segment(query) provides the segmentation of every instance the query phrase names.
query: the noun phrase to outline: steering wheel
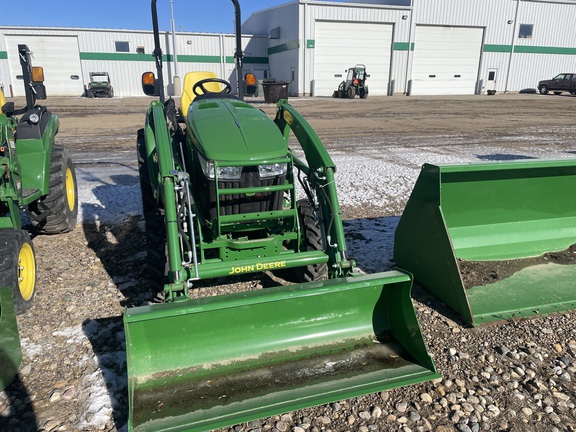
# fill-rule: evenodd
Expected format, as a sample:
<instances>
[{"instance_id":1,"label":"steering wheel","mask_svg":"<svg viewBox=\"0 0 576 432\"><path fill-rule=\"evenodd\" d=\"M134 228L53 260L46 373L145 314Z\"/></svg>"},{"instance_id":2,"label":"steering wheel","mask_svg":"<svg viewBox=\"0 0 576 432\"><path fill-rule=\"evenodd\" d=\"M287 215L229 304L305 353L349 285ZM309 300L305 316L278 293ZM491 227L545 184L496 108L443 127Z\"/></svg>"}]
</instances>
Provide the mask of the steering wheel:
<instances>
[{"instance_id":1,"label":"steering wheel","mask_svg":"<svg viewBox=\"0 0 576 432\"><path fill-rule=\"evenodd\" d=\"M197 96L201 96L201 95L210 93L223 94L230 94L232 90L231 86L229 82L222 79L216 78L208 78L199 81L195 83L192 89L193 93ZM206 89L204 85L212 82L221 84L225 87L219 92L213 92ZM202 93L199 93L198 89L202 90Z\"/></svg>"}]
</instances>

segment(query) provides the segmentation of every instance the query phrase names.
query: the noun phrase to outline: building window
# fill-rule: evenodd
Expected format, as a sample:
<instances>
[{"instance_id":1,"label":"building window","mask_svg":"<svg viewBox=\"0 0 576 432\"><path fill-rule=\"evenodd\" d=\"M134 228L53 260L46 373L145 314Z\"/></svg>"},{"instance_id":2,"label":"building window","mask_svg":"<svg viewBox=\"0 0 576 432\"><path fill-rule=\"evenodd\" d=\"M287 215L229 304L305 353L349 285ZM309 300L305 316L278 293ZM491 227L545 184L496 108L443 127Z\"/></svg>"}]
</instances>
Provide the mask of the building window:
<instances>
[{"instance_id":1,"label":"building window","mask_svg":"<svg viewBox=\"0 0 576 432\"><path fill-rule=\"evenodd\" d=\"M124 41L115 41L115 46L116 52L130 52L129 43L130 42Z\"/></svg>"},{"instance_id":2,"label":"building window","mask_svg":"<svg viewBox=\"0 0 576 432\"><path fill-rule=\"evenodd\" d=\"M521 38L532 38L533 30L533 25L531 24L520 24L519 29L519 33L518 37Z\"/></svg>"},{"instance_id":3,"label":"building window","mask_svg":"<svg viewBox=\"0 0 576 432\"><path fill-rule=\"evenodd\" d=\"M144 46L138 46L136 50L136 53L139 54L145 54L145 50Z\"/></svg>"}]
</instances>

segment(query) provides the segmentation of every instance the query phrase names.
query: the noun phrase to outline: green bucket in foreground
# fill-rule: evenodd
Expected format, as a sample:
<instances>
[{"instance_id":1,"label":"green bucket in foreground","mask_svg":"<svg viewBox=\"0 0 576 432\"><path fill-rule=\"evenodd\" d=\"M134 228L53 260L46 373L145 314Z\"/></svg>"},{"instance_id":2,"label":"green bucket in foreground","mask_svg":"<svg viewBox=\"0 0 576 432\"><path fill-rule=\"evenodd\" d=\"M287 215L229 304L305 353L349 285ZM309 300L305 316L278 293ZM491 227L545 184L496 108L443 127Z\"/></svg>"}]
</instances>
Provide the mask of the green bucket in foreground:
<instances>
[{"instance_id":1,"label":"green bucket in foreground","mask_svg":"<svg viewBox=\"0 0 576 432\"><path fill-rule=\"evenodd\" d=\"M464 320L476 326L491 322L576 309L576 265L571 265L570 251L566 251L576 240L576 159L553 161L527 161L444 166L425 164L422 169L395 233L394 258L398 267L411 272L416 280L457 312ZM568 258L563 261L558 258L562 250ZM515 269L507 274L506 268Z\"/></svg>"},{"instance_id":2,"label":"green bucket in foreground","mask_svg":"<svg viewBox=\"0 0 576 432\"><path fill-rule=\"evenodd\" d=\"M317 282L127 309L124 318L126 338L129 402L129 431L158 431L209 430L347 398L412 384L440 377L426 349L410 297L411 279L407 274L395 271L385 273Z\"/></svg>"},{"instance_id":3,"label":"green bucket in foreground","mask_svg":"<svg viewBox=\"0 0 576 432\"><path fill-rule=\"evenodd\" d=\"M13 305L13 293L11 287L1 287L0 290L0 390L2 390L12 383L16 375L22 359L22 355L16 318Z\"/></svg>"}]
</instances>

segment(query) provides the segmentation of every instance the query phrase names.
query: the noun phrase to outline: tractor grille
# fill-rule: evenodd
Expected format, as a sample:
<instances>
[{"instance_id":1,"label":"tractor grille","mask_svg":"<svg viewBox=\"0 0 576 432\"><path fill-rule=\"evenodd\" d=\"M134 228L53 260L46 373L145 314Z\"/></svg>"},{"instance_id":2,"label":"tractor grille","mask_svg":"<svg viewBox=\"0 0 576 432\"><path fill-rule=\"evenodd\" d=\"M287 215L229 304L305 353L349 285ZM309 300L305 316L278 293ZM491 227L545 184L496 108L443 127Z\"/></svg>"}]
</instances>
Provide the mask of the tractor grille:
<instances>
[{"instance_id":1,"label":"tractor grille","mask_svg":"<svg viewBox=\"0 0 576 432\"><path fill-rule=\"evenodd\" d=\"M220 197L220 216L280 210L282 205L283 192L272 192L270 193L260 193L250 196L243 194L226 195ZM284 184L285 180L285 176L274 177L262 180L259 177L258 167L244 167L240 181L219 181L218 185L220 190L237 188L243 188ZM216 217L216 199L215 182L210 180L208 199L208 203L209 215L212 220Z\"/></svg>"}]
</instances>

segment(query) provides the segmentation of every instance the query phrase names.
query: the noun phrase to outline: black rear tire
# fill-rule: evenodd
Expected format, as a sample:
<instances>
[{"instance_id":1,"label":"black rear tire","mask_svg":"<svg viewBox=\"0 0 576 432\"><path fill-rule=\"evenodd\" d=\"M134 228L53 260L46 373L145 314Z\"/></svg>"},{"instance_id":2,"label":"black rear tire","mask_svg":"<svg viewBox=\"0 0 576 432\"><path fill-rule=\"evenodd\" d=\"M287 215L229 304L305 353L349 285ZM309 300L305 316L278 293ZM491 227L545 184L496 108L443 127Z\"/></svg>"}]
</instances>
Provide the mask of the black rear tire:
<instances>
[{"instance_id":1,"label":"black rear tire","mask_svg":"<svg viewBox=\"0 0 576 432\"><path fill-rule=\"evenodd\" d=\"M150 180L149 170L147 162L144 129L140 129L137 133L137 154L140 185L142 199L144 222L145 220L147 261L150 279L154 287L157 292L163 292L163 287L168 271L166 230L164 216L164 210L160 208L154 196L152 186Z\"/></svg>"},{"instance_id":2,"label":"black rear tire","mask_svg":"<svg viewBox=\"0 0 576 432\"><path fill-rule=\"evenodd\" d=\"M549 94L548 93L548 86L544 85L543 85L539 87L539 93L543 95Z\"/></svg>"},{"instance_id":3,"label":"black rear tire","mask_svg":"<svg viewBox=\"0 0 576 432\"><path fill-rule=\"evenodd\" d=\"M58 234L72 231L76 226L78 210L78 197L76 177L73 163L67 148L53 145L50 163L49 194L28 205L28 209L31 215L31 221L33 226L38 232L46 234Z\"/></svg>"},{"instance_id":4,"label":"black rear tire","mask_svg":"<svg viewBox=\"0 0 576 432\"><path fill-rule=\"evenodd\" d=\"M12 287L15 313L20 314L24 313L31 305L36 292L36 264L34 248L31 240L27 232L20 230L7 229L0 231L0 286L7 287Z\"/></svg>"},{"instance_id":5,"label":"black rear tire","mask_svg":"<svg viewBox=\"0 0 576 432\"><path fill-rule=\"evenodd\" d=\"M302 236L304 241L303 249L309 251L324 250L322 239L322 233L320 224L307 198L296 201L298 216L302 232ZM310 265L303 267L294 268L293 274L299 282L309 282L319 280L326 279L328 272L328 268L327 264L323 263L324 264Z\"/></svg>"}]
</instances>

